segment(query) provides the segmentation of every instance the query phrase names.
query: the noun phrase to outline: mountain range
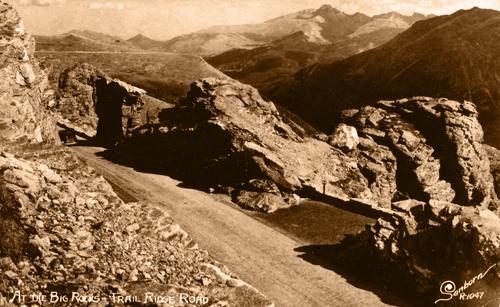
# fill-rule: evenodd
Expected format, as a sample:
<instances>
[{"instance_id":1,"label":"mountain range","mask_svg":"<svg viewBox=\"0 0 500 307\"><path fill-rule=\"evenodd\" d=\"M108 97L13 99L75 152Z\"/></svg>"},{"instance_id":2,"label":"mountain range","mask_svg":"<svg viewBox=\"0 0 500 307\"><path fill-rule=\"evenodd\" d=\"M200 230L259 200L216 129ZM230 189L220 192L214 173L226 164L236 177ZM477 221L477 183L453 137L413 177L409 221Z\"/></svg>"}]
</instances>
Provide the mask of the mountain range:
<instances>
[{"instance_id":1,"label":"mountain range","mask_svg":"<svg viewBox=\"0 0 500 307\"><path fill-rule=\"evenodd\" d=\"M383 44L408 28L415 22L429 17L419 14L407 16L394 12L370 17L360 13L348 15L330 6L326 5L317 10L308 10L285 16L258 25L254 28L247 26L243 29L239 28L234 28L253 38L258 37L250 30L260 30L264 33L272 33L273 35L262 35L258 36L264 43L261 47L251 49L245 48L233 49L207 59L208 62L228 75L263 90L275 84L281 79L290 75L307 66L317 63L330 63L373 48ZM274 33L267 29L278 29ZM281 37L275 34L280 33Z\"/></svg>"},{"instance_id":2,"label":"mountain range","mask_svg":"<svg viewBox=\"0 0 500 307\"><path fill-rule=\"evenodd\" d=\"M267 93L270 97L325 131L330 131L334 128L336 120L343 109L369 104L381 99L394 99L403 97L420 96L446 97L457 100L470 100L477 104L481 120L486 132L485 136L488 143L496 146L500 145L500 128L498 124L500 117L500 11L474 8L469 10L460 10L453 14L433 18L416 22L411 28L379 47L331 64L316 64L300 71L292 77L280 83Z\"/></svg>"},{"instance_id":3,"label":"mountain range","mask_svg":"<svg viewBox=\"0 0 500 307\"><path fill-rule=\"evenodd\" d=\"M36 37L38 54L46 57L55 68L64 64L73 65L79 59L104 68L111 76L123 78L128 81L140 82L139 86L145 87L150 93L158 93L158 98L175 98L168 91L180 92L178 83L185 85L184 80L194 81L191 75L187 78L180 76L174 64L181 55L180 64L189 58L195 67L208 65L205 61L199 61L197 57L181 57L187 55L203 56L207 62L225 74L262 89L273 85L303 68L318 62L328 62L344 58L381 44L410 26L414 21L422 19L424 15L417 14L406 16L394 12L370 17L359 13L348 15L326 4L318 9L309 9L272 19L258 24L215 26L197 32L179 36L167 41L158 41L139 34L127 40L114 36L86 30L74 30L61 35ZM136 62L148 65L132 69L133 63L128 60L136 57ZM120 59L127 58L126 65L119 64L114 58ZM173 67L173 73L159 67ZM80 51L87 53L95 52L99 55L86 55ZM117 63L111 65L111 69L107 69L109 63ZM207 77L204 72L198 77ZM66 52L79 51L71 55ZM163 63L172 59L174 63ZM127 53L132 56L116 54ZM156 59L162 63L155 63ZM179 78L183 81L175 82Z\"/></svg>"},{"instance_id":4,"label":"mountain range","mask_svg":"<svg viewBox=\"0 0 500 307\"><path fill-rule=\"evenodd\" d=\"M112 35L108 35L86 30L73 30L62 35L37 37L39 50L45 50L49 47L54 47L58 41L64 42L69 37L73 40L88 40L89 45L86 49L102 49L106 47L113 49L126 48L135 48L141 50L147 50L193 54L206 57L217 55L235 49L252 49L257 47L277 44L283 46L310 51L315 50L320 46L328 46L345 39L353 40L382 30L395 31L399 32L409 27L414 22L426 17L420 14L405 16L395 12L370 17L360 13L349 15L338 10L329 5L325 5L317 9L309 9L275 18L261 23L253 24L214 26L195 32L178 36L166 41L158 41L139 34L127 40ZM357 51L373 46L376 42L367 42L366 46L360 46ZM75 50L82 45L76 44Z\"/></svg>"},{"instance_id":5,"label":"mountain range","mask_svg":"<svg viewBox=\"0 0 500 307\"><path fill-rule=\"evenodd\" d=\"M47 36L35 35L38 51L84 51L88 52L92 51L109 52L124 52L136 50L136 46L123 40L119 37L109 35L87 30L73 30L63 34L52 36Z\"/></svg>"}]
</instances>

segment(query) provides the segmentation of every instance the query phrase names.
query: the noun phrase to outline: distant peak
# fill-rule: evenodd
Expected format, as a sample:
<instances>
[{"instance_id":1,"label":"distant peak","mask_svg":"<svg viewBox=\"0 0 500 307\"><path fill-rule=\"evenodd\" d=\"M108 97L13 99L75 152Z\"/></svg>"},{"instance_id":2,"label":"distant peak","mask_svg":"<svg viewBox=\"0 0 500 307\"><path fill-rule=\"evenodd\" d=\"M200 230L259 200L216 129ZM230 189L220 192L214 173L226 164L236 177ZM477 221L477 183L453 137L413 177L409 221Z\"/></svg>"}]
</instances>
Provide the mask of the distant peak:
<instances>
[{"instance_id":1,"label":"distant peak","mask_svg":"<svg viewBox=\"0 0 500 307\"><path fill-rule=\"evenodd\" d=\"M317 11L318 14L323 13L334 13L338 14L339 13L343 13L329 4L325 4L321 6Z\"/></svg>"},{"instance_id":2,"label":"distant peak","mask_svg":"<svg viewBox=\"0 0 500 307\"><path fill-rule=\"evenodd\" d=\"M137 34L134 36L130 38L130 40L141 39L147 39L149 38L141 33L140 33L138 34Z\"/></svg>"},{"instance_id":3,"label":"distant peak","mask_svg":"<svg viewBox=\"0 0 500 307\"><path fill-rule=\"evenodd\" d=\"M398 12L392 11L390 12L389 12L373 16L376 18L383 18L398 17L402 17L404 16L409 17Z\"/></svg>"},{"instance_id":4,"label":"distant peak","mask_svg":"<svg viewBox=\"0 0 500 307\"><path fill-rule=\"evenodd\" d=\"M475 16L492 15L490 14L497 15L499 12L496 10L491 9L476 7L478 6L475 6L469 9L463 9L459 10L452 14L452 16L459 16L461 15L468 16L470 15Z\"/></svg>"},{"instance_id":5,"label":"distant peak","mask_svg":"<svg viewBox=\"0 0 500 307\"><path fill-rule=\"evenodd\" d=\"M100 33L93 31L89 30L73 29L65 33L66 34L70 35L73 34L79 35L88 34L100 34Z\"/></svg>"}]
</instances>

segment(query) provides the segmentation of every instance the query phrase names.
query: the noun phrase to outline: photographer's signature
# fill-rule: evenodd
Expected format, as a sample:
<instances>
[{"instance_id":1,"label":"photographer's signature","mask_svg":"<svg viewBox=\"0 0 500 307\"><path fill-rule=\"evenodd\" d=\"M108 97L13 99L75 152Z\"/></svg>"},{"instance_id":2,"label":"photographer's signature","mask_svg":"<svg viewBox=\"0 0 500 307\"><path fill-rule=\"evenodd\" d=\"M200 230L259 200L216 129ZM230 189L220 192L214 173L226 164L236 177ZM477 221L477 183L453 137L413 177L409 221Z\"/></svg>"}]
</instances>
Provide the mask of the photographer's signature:
<instances>
[{"instance_id":1,"label":"photographer's signature","mask_svg":"<svg viewBox=\"0 0 500 307\"><path fill-rule=\"evenodd\" d=\"M484 295L484 292L480 292L466 293L465 291L470 287L480 280L481 280L486 276L488 272L496 266L495 264L491 266L485 271L479 274L474 277L468 281L466 280L462 286L457 289L456 284L452 281L449 280L442 283L440 287L440 293L446 296L445 298L441 298L435 301L435 303L449 301L456 297L460 300L465 300L482 299Z\"/></svg>"}]
</instances>

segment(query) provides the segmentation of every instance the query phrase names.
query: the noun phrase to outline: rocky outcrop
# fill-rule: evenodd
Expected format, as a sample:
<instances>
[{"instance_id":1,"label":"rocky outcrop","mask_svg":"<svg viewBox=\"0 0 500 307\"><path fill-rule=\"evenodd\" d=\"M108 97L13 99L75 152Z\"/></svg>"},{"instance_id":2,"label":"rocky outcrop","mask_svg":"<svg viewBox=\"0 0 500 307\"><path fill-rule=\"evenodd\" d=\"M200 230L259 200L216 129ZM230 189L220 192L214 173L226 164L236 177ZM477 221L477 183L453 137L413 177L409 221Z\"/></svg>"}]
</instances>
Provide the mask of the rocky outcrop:
<instances>
[{"instance_id":1,"label":"rocky outcrop","mask_svg":"<svg viewBox=\"0 0 500 307\"><path fill-rule=\"evenodd\" d=\"M354 237L355 247L347 253L347 257L366 253L373 264L382 265L391 274L396 274L399 283L405 283L405 287L416 290L418 297L436 298L422 303L432 303L441 297L448 298L444 293L452 293L456 290L465 293L475 290L466 290L473 284L478 283L473 287L487 293L483 302L498 299L500 284L500 221L498 215L498 202L493 174L497 175L499 151L483 144L483 131L479 123L476 108L473 103L421 97L394 101L381 101L371 106L365 106L358 110L345 110L342 115L342 121L356 128L360 141L352 155L358 155L358 163L366 177L380 186L384 182L386 199L390 203L391 213L379 219L376 224ZM439 292L445 280L454 282L457 287L448 292ZM367 174L368 161L378 163L369 169L379 169ZM488 276L474 279L480 273ZM471 285L459 290L466 283Z\"/></svg>"},{"instance_id":2,"label":"rocky outcrop","mask_svg":"<svg viewBox=\"0 0 500 307\"><path fill-rule=\"evenodd\" d=\"M59 76L59 96L49 108L58 115L59 120L65 127L74 127L76 131L95 138L99 142L106 145L112 145L137 128L146 123L146 115L144 109L145 91L121 81L110 77L96 68L83 62L67 69Z\"/></svg>"},{"instance_id":3,"label":"rocky outcrop","mask_svg":"<svg viewBox=\"0 0 500 307\"><path fill-rule=\"evenodd\" d=\"M468 294L480 291L484 294L480 302L497 301L500 291L500 218L490 210L483 208L466 207L446 202L432 200L427 203L414 200L395 202L392 207L394 212L391 218L380 218L374 226L354 237L358 247L350 251L348 255L368 254L372 264L385 266L387 271L398 276L398 282L414 292L418 298L424 298L421 304L428 305L441 298L446 299L450 298L446 293L452 293L467 284L460 292ZM452 281L456 286L450 291L440 292L444 281ZM454 295L451 302L455 304L464 300Z\"/></svg>"},{"instance_id":4,"label":"rocky outcrop","mask_svg":"<svg viewBox=\"0 0 500 307\"><path fill-rule=\"evenodd\" d=\"M185 181L210 187L219 185L232 187L233 199L244 207L270 211L284 207L283 199L295 204L297 197L292 194L309 196L323 194L346 198L357 197L376 201L378 196L370 190L370 184L358 167L356 158L350 156L322 141L301 136L285 123L273 104L262 99L256 89L236 81L213 79L204 79L194 83L188 96L175 108L167 110L162 114L162 127L156 135L133 138L124 150L133 150L140 147L142 155L149 156L145 159L160 161L168 168L169 174L175 173ZM257 192L266 192L258 197L254 197ZM259 184L263 182L275 182L273 184ZM141 140L150 145L141 144ZM147 155L144 148L149 148ZM256 188L256 181L261 188Z\"/></svg>"},{"instance_id":5,"label":"rocky outcrop","mask_svg":"<svg viewBox=\"0 0 500 307\"><path fill-rule=\"evenodd\" d=\"M122 150L131 150L148 148L147 160L161 161L168 173L178 175L182 180L207 187L227 186L235 202L246 208L256 208L263 211L273 211L295 203L294 194L307 197L320 197L324 194L339 198L356 198L380 207L390 208L393 201L415 199L426 202L433 200L457 203L461 205L489 207L497 200L487 156L482 141L482 129L478 122L474 105L468 102L460 103L451 100L420 97L395 101L382 101L374 105L344 112L341 123L330 137L308 138L285 123L273 104L262 99L254 88L232 80L204 79L194 83L187 97L177 107L163 111L157 133L135 137ZM253 182L274 182L276 189L265 183L266 189L256 189Z\"/></svg>"},{"instance_id":6,"label":"rocky outcrop","mask_svg":"<svg viewBox=\"0 0 500 307\"><path fill-rule=\"evenodd\" d=\"M411 198L424 201L435 200L452 202L468 206L481 206L486 207L496 200L489 161L483 142L483 132L477 118L478 114L473 104L469 102L460 103L455 101L422 97L392 101L381 101L374 105L344 112L343 120L356 127L360 135L381 145L389 147L397 159L397 190Z\"/></svg>"},{"instance_id":7,"label":"rocky outcrop","mask_svg":"<svg viewBox=\"0 0 500 307\"><path fill-rule=\"evenodd\" d=\"M23 138L35 143L48 142L57 142L58 138L54 128L54 122L43 109L44 101L44 95L48 88L47 72L41 69L38 63L33 56L35 47L34 41L30 35L25 33L23 23L16 11L6 3L0 2L0 33L1 37L0 44L0 139L12 141Z\"/></svg>"}]
</instances>

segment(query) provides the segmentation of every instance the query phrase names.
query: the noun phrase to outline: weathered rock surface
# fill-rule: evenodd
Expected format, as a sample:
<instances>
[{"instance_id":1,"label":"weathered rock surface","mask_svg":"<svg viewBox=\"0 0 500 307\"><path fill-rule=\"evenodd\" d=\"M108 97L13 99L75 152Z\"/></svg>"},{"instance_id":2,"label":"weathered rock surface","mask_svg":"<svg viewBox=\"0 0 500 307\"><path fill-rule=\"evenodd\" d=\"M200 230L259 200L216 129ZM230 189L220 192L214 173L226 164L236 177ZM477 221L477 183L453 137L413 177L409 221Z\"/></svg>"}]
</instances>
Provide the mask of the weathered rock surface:
<instances>
[{"instance_id":1,"label":"weathered rock surface","mask_svg":"<svg viewBox=\"0 0 500 307\"><path fill-rule=\"evenodd\" d=\"M499 151L483 144L483 131L477 120L478 114L473 103L421 97L393 101L384 101L356 110L345 110L341 116L344 122L355 127L359 135L359 144L352 155L358 155L358 164L367 178L372 182L384 187L386 199L391 205L392 213L378 220L376 224L354 237L347 247L347 259L365 253L372 263L381 265L406 288L415 289L418 297L428 298L423 304L431 304L440 297L447 298L439 290L444 280L455 281L457 289L478 274L488 272L486 277L475 280L476 286L471 291L484 291L486 295L484 301L496 302L500 294L500 222L497 197L494 187L498 187Z\"/></svg>"},{"instance_id":2,"label":"weathered rock surface","mask_svg":"<svg viewBox=\"0 0 500 307\"><path fill-rule=\"evenodd\" d=\"M43 98L44 94L48 89L48 81L46 71L42 70L33 55L35 46L34 41L30 35L25 33L23 23L16 11L4 2L0 2L0 30L1 34L0 45L0 139L9 140L24 138L34 143L39 143L43 141L57 142L58 138L54 128L55 123L41 107L44 103Z\"/></svg>"},{"instance_id":3,"label":"weathered rock surface","mask_svg":"<svg viewBox=\"0 0 500 307\"><path fill-rule=\"evenodd\" d=\"M176 173L184 180L207 186L226 185L236 189L232 194L236 201L244 207L255 208L265 211L272 211L285 206L281 198L294 199L293 194L322 194L324 189L327 195L364 198L376 201L378 196L370 190L369 183L360 170L356 158L350 156L322 141L301 136L283 121L274 104L262 99L256 89L236 81L213 79L204 79L194 83L188 96L175 108L167 110L162 114L162 126L155 135L149 135L132 139L123 150L132 151L136 148L141 148L141 154L148 156L147 160L161 161L170 170L169 174ZM280 191L256 191L251 187L254 180L272 181ZM267 192L256 199L254 192Z\"/></svg>"},{"instance_id":4,"label":"weathered rock surface","mask_svg":"<svg viewBox=\"0 0 500 307\"><path fill-rule=\"evenodd\" d=\"M361 136L389 148L397 159L397 190L411 198L427 201L432 199L453 202L468 206L488 206L497 199L494 189L489 160L483 142L483 131L477 119L478 114L473 104L469 102L460 103L455 101L422 97L392 101L381 101L374 105L344 113L343 120L356 127ZM361 147L360 152L365 151Z\"/></svg>"},{"instance_id":5,"label":"weathered rock surface","mask_svg":"<svg viewBox=\"0 0 500 307\"><path fill-rule=\"evenodd\" d=\"M67 127L74 127L90 137L94 137L103 144L114 144L136 128L145 124L146 116L143 109L146 91L112 78L89 64L81 63L67 69L60 75L59 84L59 96L50 108L59 116L63 124Z\"/></svg>"},{"instance_id":6,"label":"weathered rock surface","mask_svg":"<svg viewBox=\"0 0 500 307\"><path fill-rule=\"evenodd\" d=\"M358 166L365 177L368 181L371 190L380 207L389 208L397 190L397 176L396 178L397 167L396 158L390 149L386 146L378 144L369 138L359 138L359 144L357 148L356 155Z\"/></svg>"},{"instance_id":7,"label":"weathered rock surface","mask_svg":"<svg viewBox=\"0 0 500 307\"><path fill-rule=\"evenodd\" d=\"M495 190L498 196L500 193L500 150L491 146L485 146L485 147L489 157L491 170L494 180L495 186Z\"/></svg>"}]
</instances>

